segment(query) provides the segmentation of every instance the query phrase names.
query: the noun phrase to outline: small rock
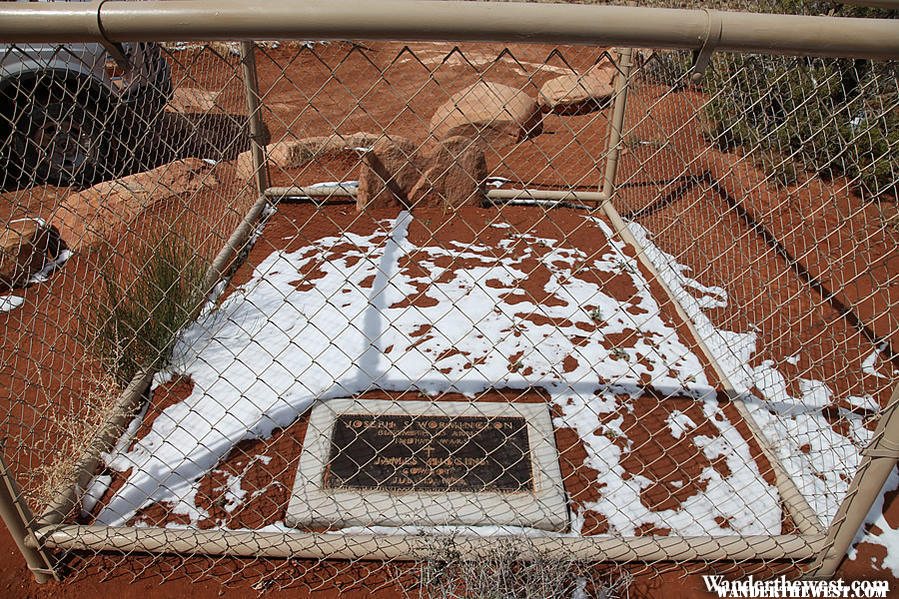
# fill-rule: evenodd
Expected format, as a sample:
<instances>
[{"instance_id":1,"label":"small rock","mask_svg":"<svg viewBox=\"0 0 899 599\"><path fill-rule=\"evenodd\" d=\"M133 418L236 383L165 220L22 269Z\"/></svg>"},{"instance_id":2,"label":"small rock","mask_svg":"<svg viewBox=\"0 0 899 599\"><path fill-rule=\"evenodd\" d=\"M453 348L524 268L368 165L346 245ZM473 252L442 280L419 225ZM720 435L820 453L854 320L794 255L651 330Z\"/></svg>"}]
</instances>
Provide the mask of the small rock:
<instances>
[{"instance_id":1,"label":"small rock","mask_svg":"<svg viewBox=\"0 0 899 599\"><path fill-rule=\"evenodd\" d=\"M170 163L152 170L101 183L67 197L59 209L56 224L62 237L70 249L77 251L98 245L102 240L110 238L113 234L156 203L184 194L195 193L203 186L216 184L215 180L209 172L211 165L197 158L190 158Z\"/></svg>"},{"instance_id":2,"label":"small rock","mask_svg":"<svg viewBox=\"0 0 899 599\"><path fill-rule=\"evenodd\" d=\"M59 234L40 219L30 218L11 220L0 232L0 289L4 291L25 285L32 275L40 271L51 257L56 257L60 250Z\"/></svg>"},{"instance_id":3,"label":"small rock","mask_svg":"<svg viewBox=\"0 0 899 599\"><path fill-rule=\"evenodd\" d=\"M530 96L521 90L497 83L481 81L453 95L450 100L437 109L430 122L430 135L438 141L457 136L482 138L488 145L498 147L514 144L525 138L538 135L542 128L542 116L537 102Z\"/></svg>"},{"instance_id":4,"label":"small rock","mask_svg":"<svg viewBox=\"0 0 899 599\"><path fill-rule=\"evenodd\" d=\"M370 150L364 154L357 195L357 209L404 206L410 208L410 193L413 187L421 177L426 165L418 153L416 144L406 139L395 137L391 139L383 138L377 141Z\"/></svg>"},{"instance_id":5,"label":"small rock","mask_svg":"<svg viewBox=\"0 0 899 599\"><path fill-rule=\"evenodd\" d=\"M433 151L429 157L425 171L410 193L410 199L414 207L430 198L436 199L437 204L447 209L452 209L467 205L480 206L485 198L485 182L487 175L487 168L482 144L479 140L468 137L456 136L443 140Z\"/></svg>"},{"instance_id":6,"label":"small rock","mask_svg":"<svg viewBox=\"0 0 899 599\"><path fill-rule=\"evenodd\" d=\"M543 110L557 114L570 115L584 114L600 110L606 106L614 93L614 78L617 72L616 66L606 63L601 63L593 67L583 74L577 75L562 75L547 82L542 86L538 99L538 103Z\"/></svg>"}]
</instances>

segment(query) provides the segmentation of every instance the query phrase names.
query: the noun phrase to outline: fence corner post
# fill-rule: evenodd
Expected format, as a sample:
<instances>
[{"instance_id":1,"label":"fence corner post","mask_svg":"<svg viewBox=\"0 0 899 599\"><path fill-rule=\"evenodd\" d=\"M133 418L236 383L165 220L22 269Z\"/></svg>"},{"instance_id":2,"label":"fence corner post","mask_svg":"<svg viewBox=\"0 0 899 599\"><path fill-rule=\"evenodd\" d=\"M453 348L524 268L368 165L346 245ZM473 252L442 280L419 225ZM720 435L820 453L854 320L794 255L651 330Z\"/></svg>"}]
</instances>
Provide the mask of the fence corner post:
<instances>
[{"instance_id":1,"label":"fence corner post","mask_svg":"<svg viewBox=\"0 0 899 599\"><path fill-rule=\"evenodd\" d=\"M29 569L38 583L43 584L52 579L60 580L59 576L55 569L51 558L38 544L31 528L34 518L30 509L24 499L20 488L8 468L1 452L0 455L0 516L24 558ZM25 543L28 538L35 542L31 544Z\"/></svg>"},{"instance_id":2,"label":"fence corner post","mask_svg":"<svg viewBox=\"0 0 899 599\"><path fill-rule=\"evenodd\" d=\"M256 176L257 192L261 197L269 186L268 179L267 164L265 158L266 133L261 114L261 102L255 58L255 41L241 41L239 48L246 97L249 133L254 171Z\"/></svg>"},{"instance_id":3,"label":"fence corner post","mask_svg":"<svg viewBox=\"0 0 899 599\"><path fill-rule=\"evenodd\" d=\"M622 135L624 124L628 93L630 86L631 72L633 64L633 49L629 47L621 50L619 60L619 73L614 82L614 99L613 112L610 122L606 156L606 162L601 191L605 196L607 201L611 198L614 192L617 179L618 166L622 143Z\"/></svg>"},{"instance_id":4,"label":"fence corner post","mask_svg":"<svg viewBox=\"0 0 899 599\"><path fill-rule=\"evenodd\" d=\"M856 534L863 524L866 517L899 459L899 388L898 384L888 404L882 412L875 432L871 442L862 452L862 460L842 502L839 507L828 529L825 545L818 557L804 574L803 578L827 579L833 576L847 553Z\"/></svg>"}]
</instances>

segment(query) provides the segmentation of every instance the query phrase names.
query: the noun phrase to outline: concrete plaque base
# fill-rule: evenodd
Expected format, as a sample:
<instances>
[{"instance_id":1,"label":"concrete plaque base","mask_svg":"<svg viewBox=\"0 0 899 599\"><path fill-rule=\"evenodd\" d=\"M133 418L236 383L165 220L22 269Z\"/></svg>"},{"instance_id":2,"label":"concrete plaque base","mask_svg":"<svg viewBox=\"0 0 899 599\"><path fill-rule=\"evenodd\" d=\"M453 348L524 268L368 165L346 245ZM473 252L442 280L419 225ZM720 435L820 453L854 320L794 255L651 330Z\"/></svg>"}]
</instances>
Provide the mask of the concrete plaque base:
<instances>
[{"instance_id":1,"label":"concrete plaque base","mask_svg":"<svg viewBox=\"0 0 899 599\"><path fill-rule=\"evenodd\" d=\"M570 523L548 405L542 403L444 402L337 399L319 403L312 409L286 520L287 525L306 528L364 526L393 526L498 525L530 527L564 532Z\"/></svg>"}]
</instances>

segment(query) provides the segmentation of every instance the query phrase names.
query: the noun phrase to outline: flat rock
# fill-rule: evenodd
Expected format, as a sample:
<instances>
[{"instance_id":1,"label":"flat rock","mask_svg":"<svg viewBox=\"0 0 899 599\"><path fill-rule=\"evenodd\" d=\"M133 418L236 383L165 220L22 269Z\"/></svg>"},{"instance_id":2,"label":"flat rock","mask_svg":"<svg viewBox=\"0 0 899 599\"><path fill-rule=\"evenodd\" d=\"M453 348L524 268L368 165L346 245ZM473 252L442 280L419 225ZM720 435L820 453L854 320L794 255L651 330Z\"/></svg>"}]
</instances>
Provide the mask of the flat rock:
<instances>
[{"instance_id":1,"label":"flat rock","mask_svg":"<svg viewBox=\"0 0 899 599\"><path fill-rule=\"evenodd\" d=\"M105 182L68 196L59 209L54 223L58 228L61 236L70 249L77 251L96 246L105 239L110 239L116 232L125 227L139 215L155 204L185 194L196 193L203 185L212 185L217 182L210 174L211 165L197 158L189 158L170 163L152 170Z\"/></svg>"},{"instance_id":2,"label":"flat rock","mask_svg":"<svg viewBox=\"0 0 899 599\"><path fill-rule=\"evenodd\" d=\"M444 104L437 109L430 122L430 135L437 140L441 140L456 136L479 137L489 145L499 147L516 143L521 140L539 134L542 126L542 116L536 100L521 90L497 83L481 81L455 94Z\"/></svg>"},{"instance_id":3,"label":"flat rock","mask_svg":"<svg viewBox=\"0 0 899 599\"><path fill-rule=\"evenodd\" d=\"M563 75L546 82L541 88L538 100L540 107L545 111L563 115L583 114L600 110L608 104L614 93L614 78L617 70L612 64L602 63L593 67L584 73L576 75Z\"/></svg>"},{"instance_id":4,"label":"flat rock","mask_svg":"<svg viewBox=\"0 0 899 599\"><path fill-rule=\"evenodd\" d=\"M51 257L55 257L60 251L59 234L42 220L34 218L23 218L10 221L0 231L0 289L4 291L25 285L32 275L40 271Z\"/></svg>"},{"instance_id":5,"label":"flat rock","mask_svg":"<svg viewBox=\"0 0 899 599\"><path fill-rule=\"evenodd\" d=\"M455 136L446 139L436 146L428 158L424 172L410 192L410 199L413 206L426 202L433 198L436 203L446 209L455 208L465 205L480 206L485 196L485 182L487 175L487 168L483 148L479 140L469 137Z\"/></svg>"},{"instance_id":6,"label":"flat rock","mask_svg":"<svg viewBox=\"0 0 899 599\"><path fill-rule=\"evenodd\" d=\"M356 200L358 209L389 207L410 207L410 195L411 191L420 178L425 168L425 164L418 152L416 144L406 139L394 137L389 139L383 138L375 142L370 151L364 153L362 163Z\"/></svg>"},{"instance_id":7,"label":"flat rock","mask_svg":"<svg viewBox=\"0 0 899 599\"><path fill-rule=\"evenodd\" d=\"M334 134L327 136L319 136L300 139L282 140L266 146L266 152L269 168L273 170L300 167L311 162L321 155L337 152L351 152L367 150L385 136L381 134L359 132L351 134ZM252 157L252 150L247 150L239 155L237 159L237 175L242 181L247 181L254 176Z\"/></svg>"}]
</instances>

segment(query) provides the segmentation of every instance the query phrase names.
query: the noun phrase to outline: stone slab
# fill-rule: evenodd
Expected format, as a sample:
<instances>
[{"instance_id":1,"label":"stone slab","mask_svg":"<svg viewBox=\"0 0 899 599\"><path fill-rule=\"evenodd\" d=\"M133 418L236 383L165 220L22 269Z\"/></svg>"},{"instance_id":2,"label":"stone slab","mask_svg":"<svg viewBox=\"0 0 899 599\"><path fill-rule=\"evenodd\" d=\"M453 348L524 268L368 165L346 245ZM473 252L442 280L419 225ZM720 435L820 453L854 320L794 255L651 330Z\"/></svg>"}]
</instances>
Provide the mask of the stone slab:
<instances>
[{"instance_id":1,"label":"stone slab","mask_svg":"<svg viewBox=\"0 0 899 599\"><path fill-rule=\"evenodd\" d=\"M542 403L446 402L336 399L317 404L312 410L292 494L285 521L289 526L304 527L486 525L522 526L564 532L569 524L568 512L548 405Z\"/></svg>"}]
</instances>

